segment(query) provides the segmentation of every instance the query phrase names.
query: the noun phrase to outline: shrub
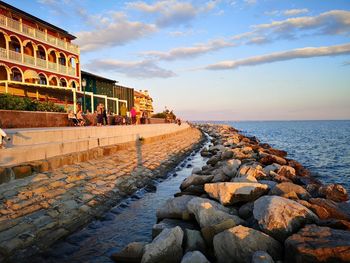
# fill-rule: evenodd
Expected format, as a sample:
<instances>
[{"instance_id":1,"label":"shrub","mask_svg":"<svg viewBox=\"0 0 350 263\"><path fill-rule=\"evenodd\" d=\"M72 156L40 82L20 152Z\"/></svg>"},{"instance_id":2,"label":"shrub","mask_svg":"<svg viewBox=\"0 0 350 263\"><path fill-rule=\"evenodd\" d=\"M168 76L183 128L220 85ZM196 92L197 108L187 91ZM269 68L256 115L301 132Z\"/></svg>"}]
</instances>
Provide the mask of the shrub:
<instances>
[{"instance_id":1,"label":"shrub","mask_svg":"<svg viewBox=\"0 0 350 263\"><path fill-rule=\"evenodd\" d=\"M24 98L15 96L8 94L0 94L0 109L9 110L13 110L34 111L38 111L59 112L63 112L65 111L63 107L55 105L53 102L40 102L36 100L32 100L28 98Z\"/></svg>"}]
</instances>

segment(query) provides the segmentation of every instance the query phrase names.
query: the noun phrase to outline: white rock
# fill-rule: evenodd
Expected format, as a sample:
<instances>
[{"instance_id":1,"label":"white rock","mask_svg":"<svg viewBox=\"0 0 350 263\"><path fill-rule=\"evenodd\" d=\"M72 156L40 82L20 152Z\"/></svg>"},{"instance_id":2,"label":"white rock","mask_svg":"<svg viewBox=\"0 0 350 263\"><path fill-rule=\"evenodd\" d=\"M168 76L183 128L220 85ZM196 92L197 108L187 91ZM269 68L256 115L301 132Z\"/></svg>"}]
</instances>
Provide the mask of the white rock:
<instances>
[{"instance_id":1,"label":"white rock","mask_svg":"<svg viewBox=\"0 0 350 263\"><path fill-rule=\"evenodd\" d=\"M250 228L242 226L236 226L220 233L215 236L213 242L215 254L218 262L221 263L233 262L242 263L250 263L253 255L257 251L267 251L275 259L280 259L283 249L280 243L271 237L264 233L260 231Z\"/></svg>"},{"instance_id":2,"label":"white rock","mask_svg":"<svg viewBox=\"0 0 350 263\"><path fill-rule=\"evenodd\" d=\"M188 218L189 212L187 208L187 205L189 201L193 198L193 196L185 195L182 196L168 199L165 203L165 204L158 208L156 214L158 219L169 218L175 218L184 219L185 215L187 219Z\"/></svg>"},{"instance_id":3,"label":"white rock","mask_svg":"<svg viewBox=\"0 0 350 263\"><path fill-rule=\"evenodd\" d=\"M260 229L271 236L278 240L283 241L290 235L294 233L300 229L304 224L308 222L312 222L318 219L318 218L312 211L300 204L296 202L282 197L276 196L263 196L258 199L254 202L254 206L253 213L254 217L258 222Z\"/></svg>"},{"instance_id":4,"label":"white rock","mask_svg":"<svg viewBox=\"0 0 350 263\"><path fill-rule=\"evenodd\" d=\"M168 262L175 263L180 262L183 254L182 249L183 232L180 227L176 227L171 229L165 229L149 244L145 245L145 251L142 258L142 263L149 263Z\"/></svg>"},{"instance_id":5,"label":"white rock","mask_svg":"<svg viewBox=\"0 0 350 263\"><path fill-rule=\"evenodd\" d=\"M205 198L195 197L189 202L187 206L189 211L194 214L197 221L201 228L209 226L218 224L222 222L227 219L232 219L237 225L245 222L237 216L229 214L229 210L224 208L223 206L216 202Z\"/></svg>"}]
</instances>

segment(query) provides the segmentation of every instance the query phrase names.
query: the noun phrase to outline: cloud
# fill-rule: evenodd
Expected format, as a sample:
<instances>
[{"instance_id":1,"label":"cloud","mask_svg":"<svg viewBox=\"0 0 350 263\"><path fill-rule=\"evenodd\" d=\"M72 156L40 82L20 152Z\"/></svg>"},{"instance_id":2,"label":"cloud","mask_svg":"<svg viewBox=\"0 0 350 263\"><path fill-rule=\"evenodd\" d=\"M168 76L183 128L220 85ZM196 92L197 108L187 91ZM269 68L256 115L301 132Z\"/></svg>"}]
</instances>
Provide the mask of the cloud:
<instances>
[{"instance_id":1,"label":"cloud","mask_svg":"<svg viewBox=\"0 0 350 263\"><path fill-rule=\"evenodd\" d=\"M128 76L142 79L149 78L168 78L176 76L174 72L162 68L158 66L155 62L150 60L136 61L122 61L110 59L96 59L84 66L89 69L96 72L103 71L108 71L118 73L122 73Z\"/></svg>"},{"instance_id":2,"label":"cloud","mask_svg":"<svg viewBox=\"0 0 350 263\"><path fill-rule=\"evenodd\" d=\"M245 3L249 5L255 5L257 2L257 0L244 0Z\"/></svg>"},{"instance_id":3,"label":"cloud","mask_svg":"<svg viewBox=\"0 0 350 263\"><path fill-rule=\"evenodd\" d=\"M307 13L310 11L306 8L302 9L293 9L285 10L281 13L283 13L283 15L288 16L293 16Z\"/></svg>"},{"instance_id":4,"label":"cloud","mask_svg":"<svg viewBox=\"0 0 350 263\"><path fill-rule=\"evenodd\" d=\"M182 2L175 0L163 0L157 2L153 4L149 4L143 1L131 2L127 4L127 8L133 9L156 16L156 24L160 27L167 27L177 25L187 24L201 13L209 11L213 9L216 5L218 1L211 1L207 2L203 5L198 7L189 2Z\"/></svg>"},{"instance_id":5,"label":"cloud","mask_svg":"<svg viewBox=\"0 0 350 263\"><path fill-rule=\"evenodd\" d=\"M278 52L265 55L257 56L239 60L225 61L210 65L207 66L203 69L214 70L218 70L235 69L242 66L252 66L256 65L289 60L300 58L306 58L326 56L335 56L345 54L350 54L350 43L345 44L333 46L317 47L309 47L291 50L290 51Z\"/></svg>"},{"instance_id":6,"label":"cloud","mask_svg":"<svg viewBox=\"0 0 350 263\"><path fill-rule=\"evenodd\" d=\"M285 20L279 21L274 21L270 23L266 24L261 24L253 26L254 33L258 33L264 31L269 31L274 34L281 36L285 35L294 36L301 30L318 30L317 34L326 34L331 35L349 33L350 31L350 11L340 10L330 10L332 11L325 12L317 16L307 16L294 18L290 18Z\"/></svg>"},{"instance_id":7,"label":"cloud","mask_svg":"<svg viewBox=\"0 0 350 263\"><path fill-rule=\"evenodd\" d=\"M223 39L215 39L217 40L212 40L206 43L200 44L195 45L190 47L183 47L175 48L165 52L159 51L150 51L142 52L141 54L154 59L163 60L174 60L184 58L192 58L206 53L224 48L229 47L235 45L231 42L229 42Z\"/></svg>"},{"instance_id":8,"label":"cloud","mask_svg":"<svg viewBox=\"0 0 350 263\"><path fill-rule=\"evenodd\" d=\"M109 18L101 16L100 17L96 16L95 29L91 31L84 31L76 33L77 38L76 42L80 47L82 51L91 51L96 49L123 45L129 42L143 37L149 34L153 33L158 30L155 25L151 24L145 24L141 22L133 21L129 21L125 15L126 14L116 12L111 13Z\"/></svg>"}]
</instances>

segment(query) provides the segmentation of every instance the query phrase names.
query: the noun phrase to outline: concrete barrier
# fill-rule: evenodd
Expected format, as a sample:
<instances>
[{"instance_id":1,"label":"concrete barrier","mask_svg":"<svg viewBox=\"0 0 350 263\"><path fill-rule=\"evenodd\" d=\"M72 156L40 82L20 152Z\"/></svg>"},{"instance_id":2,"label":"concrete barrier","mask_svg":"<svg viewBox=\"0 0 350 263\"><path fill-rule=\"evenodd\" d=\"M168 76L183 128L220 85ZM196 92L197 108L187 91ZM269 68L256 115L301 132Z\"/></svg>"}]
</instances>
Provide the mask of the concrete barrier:
<instances>
[{"instance_id":1,"label":"concrete barrier","mask_svg":"<svg viewBox=\"0 0 350 263\"><path fill-rule=\"evenodd\" d=\"M132 125L130 126L113 126L91 127L70 127L48 128L9 129L5 130L11 139L6 149L0 149L0 167L4 167L13 166L22 163L46 159L57 156L78 152L87 151L98 147L102 147L136 141L137 139L154 137L185 130L190 126L185 123L180 126L173 124Z\"/></svg>"}]
</instances>

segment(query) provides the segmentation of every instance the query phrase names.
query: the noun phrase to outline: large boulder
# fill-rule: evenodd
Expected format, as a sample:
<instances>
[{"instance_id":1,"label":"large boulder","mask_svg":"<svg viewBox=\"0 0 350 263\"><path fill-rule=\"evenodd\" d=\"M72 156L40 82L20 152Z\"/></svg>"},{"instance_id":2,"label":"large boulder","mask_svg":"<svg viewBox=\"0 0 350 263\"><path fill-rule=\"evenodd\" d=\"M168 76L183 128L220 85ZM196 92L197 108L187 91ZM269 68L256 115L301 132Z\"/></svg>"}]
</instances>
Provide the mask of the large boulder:
<instances>
[{"instance_id":1,"label":"large boulder","mask_svg":"<svg viewBox=\"0 0 350 263\"><path fill-rule=\"evenodd\" d=\"M259 161L264 165L269 165L275 163L279 164L280 165L286 165L287 163L287 161L283 158L275 155L269 154L265 154Z\"/></svg>"},{"instance_id":2,"label":"large boulder","mask_svg":"<svg viewBox=\"0 0 350 263\"><path fill-rule=\"evenodd\" d=\"M235 176L240 165L241 165L241 161L237 159L231 159L226 162L222 170L225 175L229 177L233 177Z\"/></svg>"},{"instance_id":3,"label":"large boulder","mask_svg":"<svg viewBox=\"0 0 350 263\"><path fill-rule=\"evenodd\" d=\"M257 183L235 182L225 182L223 183L210 183L204 185L204 189L209 196L215 199L220 201L221 204L226 205L231 205L236 203L253 201L268 191L268 187L269 186Z\"/></svg>"},{"instance_id":4,"label":"large boulder","mask_svg":"<svg viewBox=\"0 0 350 263\"><path fill-rule=\"evenodd\" d=\"M197 251L205 252L206 250L206 245L204 240L202 236L200 231L188 229L185 229L184 234L185 232L185 252L199 250Z\"/></svg>"},{"instance_id":5,"label":"large boulder","mask_svg":"<svg viewBox=\"0 0 350 263\"><path fill-rule=\"evenodd\" d=\"M141 261L146 243L142 242L134 242L129 244L124 248L120 252L112 254L111 257L115 262L135 263L139 263Z\"/></svg>"},{"instance_id":6,"label":"large boulder","mask_svg":"<svg viewBox=\"0 0 350 263\"><path fill-rule=\"evenodd\" d=\"M231 219L227 219L218 224L205 227L202 228L201 231L203 237L206 243L210 246L212 245L212 242L215 235L225 230L236 226L237 225L235 221Z\"/></svg>"},{"instance_id":7,"label":"large boulder","mask_svg":"<svg viewBox=\"0 0 350 263\"><path fill-rule=\"evenodd\" d=\"M292 200L277 196L263 196L254 202L254 206L253 213L254 217L258 222L260 229L271 236L278 240L283 241L290 235L294 233L300 229L305 223L313 222L319 219L312 211L300 204Z\"/></svg>"},{"instance_id":8,"label":"large boulder","mask_svg":"<svg viewBox=\"0 0 350 263\"><path fill-rule=\"evenodd\" d=\"M338 230L327 227L321 227L314 225L308 225L297 233L289 237L285 242L285 261L290 263L299 262L307 263L316 262L350 262L350 231Z\"/></svg>"},{"instance_id":9,"label":"large boulder","mask_svg":"<svg viewBox=\"0 0 350 263\"><path fill-rule=\"evenodd\" d=\"M169 218L188 219L190 218L190 214L187 208L187 205L189 201L193 198L193 196L185 195L182 196L168 199L162 206L157 209L156 215L158 219Z\"/></svg>"},{"instance_id":10,"label":"large boulder","mask_svg":"<svg viewBox=\"0 0 350 263\"><path fill-rule=\"evenodd\" d=\"M260 179L261 178L265 178L266 176L261 165L255 164L251 164L253 165L245 164L247 165L242 165L239 170L237 174L237 176L249 176Z\"/></svg>"},{"instance_id":11,"label":"large boulder","mask_svg":"<svg viewBox=\"0 0 350 263\"><path fill-rule=\"evenodd\" d=\"M291 192L293 192L301 199L307 200L311 197L309 193L302 187L298 185L288 182L285 182L278 184L268 193L271 195L285 196Z\"/></svg>"},{"instance_id":12,"label":"large boulder","mask_svg":"<svg viewBox=\"0 0 350 263\"><path fill-rule=\"evenodd\" d=\"M281 259L282 247L280 243L273 238L262 232L254 229L242 226L237 226L224 231L220 233L215 236L213 242L215 254L219 263L230 263L228 262L237 263L250 263L253 255L257 251L265 251L269 253L275 260Z\"/></svg>"},{"instance_id":13,"label":"large boulder","mask_svg":"<svg viewBox=\"0 0 350 263\"><path fill-rule=\"evenodd\" d=\"M171 229L164 229L151 243L146 245L142 259L141 263L151 263L166 262L170 262L177 263L181 261L183 255L182 248L182 242L184 234L180 227L176 227Z\"/></svg>"},{"instance_id":14,"label":"large boulder","mask_svg":"<svg viewBox=\"0 0 350 263\"><path fill-rule=\"evenodd\" d=\"M227 209L218 203L209 199L196 197L189 202L187 206L189 211L194 214L197 221L201 228L213 225L219 224L227 219L231 219L238 225L244 222L242 219L235 215L229 214L229 209Z\"/></svg>"},{"instance_id":15,"label":"large boulder","mask_svg":"<svg viewBox=\"0 0 350 263\"><path fill-rule=\"evenodd\" d=\"M324 197L333 201L338 202L344 202L348 200L349 199L348 196L346 189L342 186L338 184L329 184L331 185L321 186L319 189L319 193L321 197Z\"/></svg>"},{"instance_id":16,"label":"large boulder","mask_svg":"<svg viewBox=\"0 0 350 263\"><path fill-rule=\"evenodd\" d=\"M273 164L265 166L263 169L264 173L268 175L270 172L271 171L275 172L279 170L278 169L282 166L281 165L274 163Z\"/></svg>"},{"instance_id":17,"label":"large boulder","mask_svg":"<svg viewBox=\"0 0 350 263\"><path fill-rule=\"evenodd\" d=\"M181 261L181 263L210 263L207 259L201 252L197 251L192 251L194 252L187 252L184 256Z\"/></svg>"},{"instance_id":18,"label":"large boulder","mask_svg":"<svg viewBox=\"0 0 350 263\"><path fill-rule=\"evenodd\" d=\"M202 175L192 174L192 175L186 178L181 184L180 189L183 190L187 188L192 185L202 185L209 182L213 179L213 175L206 175L208 176Z\"/></svg>"},{"instance_id":19,"label":"large boulder","mask_svg":"<svg viewBox=\"0 0 350 263\"><path fill-rule=\"evenodd\" d=\"M312 198L308 201L313 205L316 205L325 209L328 214L328 216L324 216L323 219L331 218L343 220L350 220L350 206L347 202L342 203L338 203L331 200L320 198Z\"/></svg>"},{"instance_id":20,"label":"large boulder","mask_svg":"<svg viewBox=\"0 0 350 263\"><path fill-rule=\"evenodd\" d=\"M278 169L277 174L285 177L291 180L295 180L294 179L296 176L296 172L294 168L290 166L286 165L283 165Z\"/></svg>"}]
</instances>

